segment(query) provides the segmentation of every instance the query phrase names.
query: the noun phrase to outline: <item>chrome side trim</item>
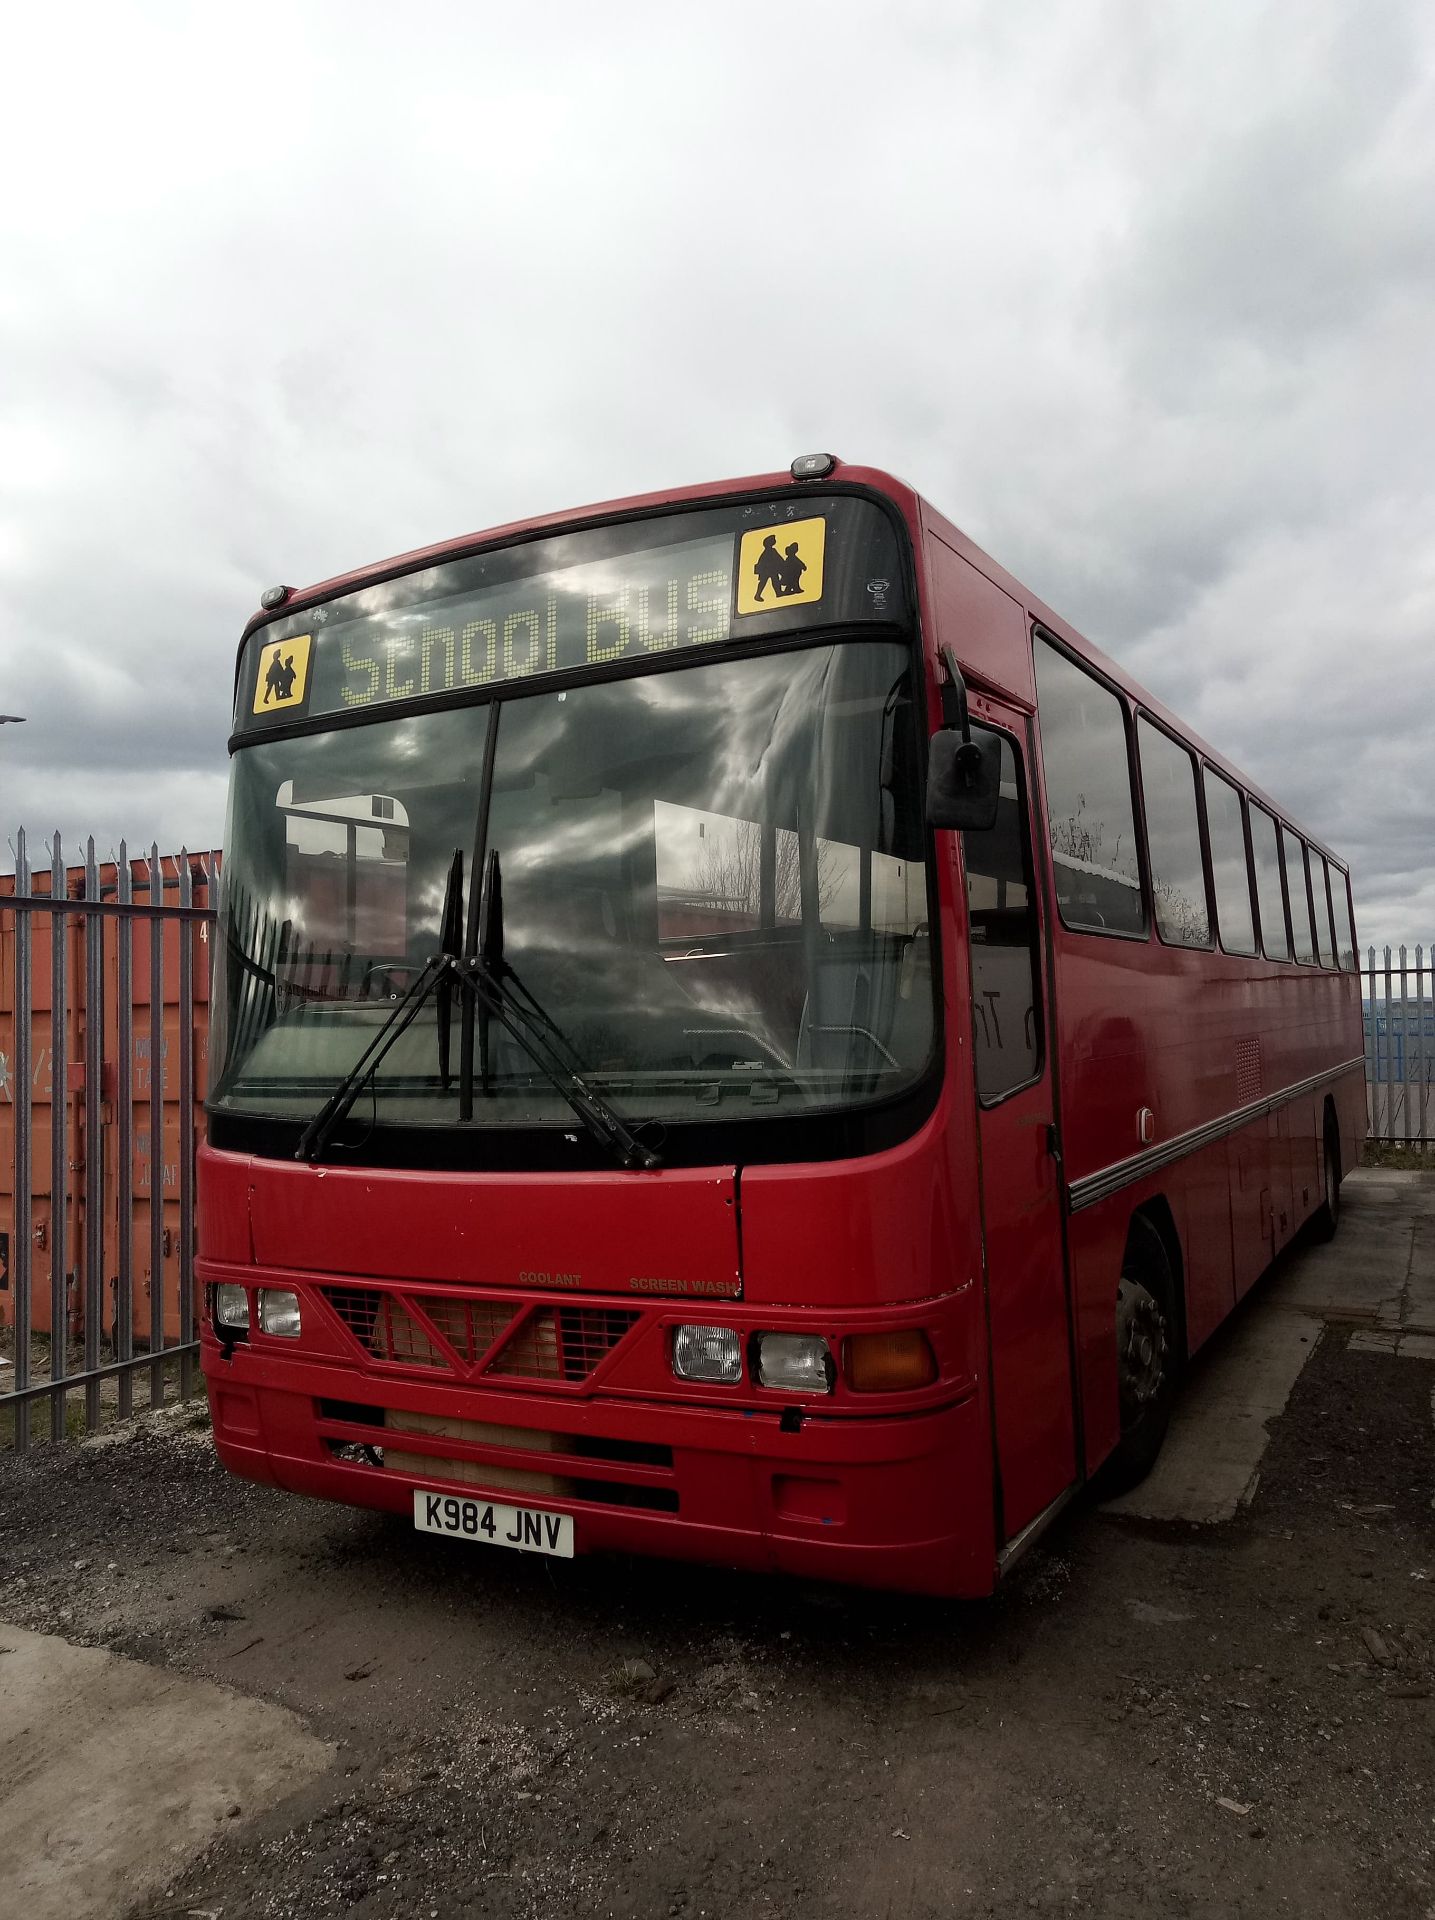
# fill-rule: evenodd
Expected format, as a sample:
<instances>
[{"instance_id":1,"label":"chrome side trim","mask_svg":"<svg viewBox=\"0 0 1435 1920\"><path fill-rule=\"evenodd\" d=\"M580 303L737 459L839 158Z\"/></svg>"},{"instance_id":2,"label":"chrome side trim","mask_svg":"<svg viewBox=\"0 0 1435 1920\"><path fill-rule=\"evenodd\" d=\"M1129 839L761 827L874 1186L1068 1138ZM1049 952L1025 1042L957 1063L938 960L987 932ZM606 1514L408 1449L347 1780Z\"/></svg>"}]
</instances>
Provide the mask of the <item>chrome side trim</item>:
<instances>
[{"instance_id":1,"label":"chrome side trim","mask_svg":"<svg viewBox=\"0 0 1435 1920\"><path fill-rule=\"evenodd\" d=\"M1363 1054L1245 1106L1069 1184L1067 1191L1069 1210L1074 1213L1107 1198L1123 1188L1232 1133L1286 1103L1318 1089L1355 1070L1365 1070Z\"/></svg>"},{"instance_id":2,"label":"chrome side trim","mask_svg":"<svg viewBox=\"0 0 1435 1920\"><path fill-rule=\"evenodd\" d=\"M1083 1482L1076 1481L1066 1488L1040 1513L999 1550L997 1556L997 1577L1003 1577L1078 1492Z\"/></svg>"}]
</instances>

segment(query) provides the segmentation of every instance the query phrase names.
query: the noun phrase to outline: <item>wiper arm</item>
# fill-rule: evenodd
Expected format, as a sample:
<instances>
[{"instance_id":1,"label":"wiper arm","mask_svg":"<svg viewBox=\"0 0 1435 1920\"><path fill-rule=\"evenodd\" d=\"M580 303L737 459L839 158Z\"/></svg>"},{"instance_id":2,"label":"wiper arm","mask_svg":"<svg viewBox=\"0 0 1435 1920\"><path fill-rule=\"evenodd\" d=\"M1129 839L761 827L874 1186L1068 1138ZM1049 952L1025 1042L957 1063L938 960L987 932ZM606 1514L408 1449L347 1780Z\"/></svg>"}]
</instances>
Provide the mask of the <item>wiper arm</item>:
<instances>
[{"instance_id":1,"label":"wiper arm","mask_svg":"<svg viewBox=\"0 0 1435 1920\"><path fill-rule=\"evenodd\" d=\"M320 1159L332 1135L350 1111L362 1087L407 1030L435 990L441 990L438 1039L441 1077L446 1088L449 1080L449 982L459 966L455 952L457 928L461 921L462 853L456 850L450 867L440 922L441 952L431 957L399 1002L391 1010L364 1051L303 1130L293 1157L313 1163Z\"/></svg>"},{"instance_id":2,"label":"wiper arm","mask_svg":"<svg viewBox=\"0 0 1435 1920\"><path fill-rule=\"evenodd\" d=\"M450 870L440 925L444 950L433 956L301 1134L294 1158L319 1162L333 1134L351 1110L363 1087L435 992L439 992L438 1036L440 1075L448 1087L451 995L456 988L465 994L465 1015L474 1005L505 1028L593 1136L619 1157L623 1165L648 1170L662 1164L657 1154L641 1144L617 1110L582 1078L570 1043L502 958L501 878L497 850L493 851L486 876L487 907L480 953L471 960L461 960L455 951L461 919L462 855L456 851ZM465 1018L461 1064L461 1118L472 1119L472 1068L469 1018ZM523 996L522 1002L504 990L505 980Z\"/></svg>"},{"instance_id":3,"label":"wiper arm","mask_svg":"<svg viewBox=\"0 0 1435 1920\"><path fill-rule=\"evenodd\" d=\"M624 1166L652 1170L661 1164L660 1156L640 1142L617 1110L583 1078L573 1045L503 958L503 924L501 867L497 848L489 854L480 913L481 933L476 957L461 962L456 969L480 1008L514 1038L595 1139L617 1154ZM472 1062L466 1048L461 1067L460 1119L472 1118ZM486 1044L484 1077L487 1084Z\"/></svg>"},{"instance_id":4,"label":"wiper arm","mask_svg":"<svg viewBox=\"0 0 1435 1920\"><path fill-rule=\"evenodd\" d=\"M480 1006L512 1036L593 1137L616 1153L625 1166L651 1170L661 1165L661 1156L641 1143L617 1110L588 1082L566 1056L566 1038L534 1002L527 1006L506 993L489 973L481 958L467 963L457 963L455 969ZM505 978L515 981L510 968Z\"/></svg>"}]
</instances>

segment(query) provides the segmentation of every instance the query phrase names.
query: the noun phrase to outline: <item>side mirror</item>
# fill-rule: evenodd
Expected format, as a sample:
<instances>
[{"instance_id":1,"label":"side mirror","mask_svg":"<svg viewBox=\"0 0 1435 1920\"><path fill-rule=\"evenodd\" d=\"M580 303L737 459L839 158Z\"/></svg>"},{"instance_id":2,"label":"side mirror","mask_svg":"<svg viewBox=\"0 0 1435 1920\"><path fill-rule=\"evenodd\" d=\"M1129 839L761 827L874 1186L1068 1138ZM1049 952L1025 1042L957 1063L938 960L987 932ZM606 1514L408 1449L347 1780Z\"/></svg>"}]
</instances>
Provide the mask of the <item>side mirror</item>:
<instances>
[{"instance_id":1,"label":"side mirror","mask_svg":"<svg viewBox=\"0 0 1435 1920\"><path fill-rule=\"evenodd\" d=\"M1001 747L999 738L990 734L964 739L958 728L944 727L930 738L925 817L930 825L939 828L974 831L989 831L996 823L1000 794Z\"/></svg>"}]
</instances>

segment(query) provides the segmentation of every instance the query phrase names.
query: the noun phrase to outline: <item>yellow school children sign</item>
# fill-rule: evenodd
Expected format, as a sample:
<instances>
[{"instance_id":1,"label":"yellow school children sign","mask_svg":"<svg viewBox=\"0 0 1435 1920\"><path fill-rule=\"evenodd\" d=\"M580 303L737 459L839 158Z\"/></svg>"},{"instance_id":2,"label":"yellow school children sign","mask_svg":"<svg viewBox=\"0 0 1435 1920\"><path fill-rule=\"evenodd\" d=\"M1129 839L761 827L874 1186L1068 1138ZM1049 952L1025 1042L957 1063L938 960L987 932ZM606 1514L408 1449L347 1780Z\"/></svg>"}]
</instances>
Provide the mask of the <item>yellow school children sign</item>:
<instances>
[{"instance_id":1,"label":"yellow school children sign","mask_svg":"<svg viewBox=\"0 0 1435 1920\"><path fill-rule=\"evenodd\" d=\"M313 636L307 634L265 645L260 651L257 666L253 711L258 714L299 708L304 701Z\"/></svg>"},{"instance_id":2,"label":"yellow school children sign","mask_svg":"<svg viewBox=\"0 0 1435 1920\"><path fill-rule=\"evenodd\" d=\"M744 532L740 542L736 609L738 616L767 612L782 606L811 604L822 598L825 537L825 519L817 517L771 524Z\"/></svg>"}]
</instances>

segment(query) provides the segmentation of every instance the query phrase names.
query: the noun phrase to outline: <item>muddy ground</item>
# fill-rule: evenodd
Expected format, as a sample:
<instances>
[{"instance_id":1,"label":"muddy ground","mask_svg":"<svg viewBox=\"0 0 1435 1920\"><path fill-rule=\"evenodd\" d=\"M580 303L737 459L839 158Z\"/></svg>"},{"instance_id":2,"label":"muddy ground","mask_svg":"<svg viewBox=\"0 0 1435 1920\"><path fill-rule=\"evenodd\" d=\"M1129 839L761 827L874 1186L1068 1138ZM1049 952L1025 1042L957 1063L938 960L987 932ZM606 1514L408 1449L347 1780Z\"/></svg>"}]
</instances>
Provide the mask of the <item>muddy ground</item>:
<instances>
[{"instance_id":1,"label":"muddy ground","mask_svg":"<svg viewBox=\"0 0 1435 1920\"><path fill-rule=\"evenodd\" d=\"M123 1440L0 1456L0 1618L211 1679L289 1705L341 1753L328 1775L269 1815L234 1822L152 1913L385 1917L652 1916L1016 1915L1045 1909L1129 1916L1435 1914L1435 1528L1431 1511L1434 1364L1352 1349L1329 1327L1273 1431L1255 1502L1228 1525L1196 1530L1119 1520L1089 1503L1069 1513L994 1602L942 1605L628 1560L555 1563L418 1535L402 1523L239 1484L220 1471L194 1412Z\"/></svg>"}]
</instances>

